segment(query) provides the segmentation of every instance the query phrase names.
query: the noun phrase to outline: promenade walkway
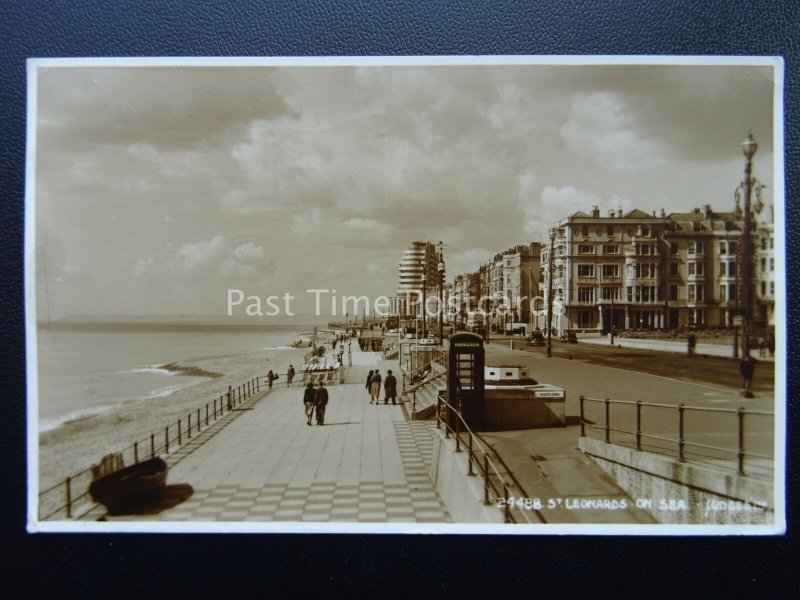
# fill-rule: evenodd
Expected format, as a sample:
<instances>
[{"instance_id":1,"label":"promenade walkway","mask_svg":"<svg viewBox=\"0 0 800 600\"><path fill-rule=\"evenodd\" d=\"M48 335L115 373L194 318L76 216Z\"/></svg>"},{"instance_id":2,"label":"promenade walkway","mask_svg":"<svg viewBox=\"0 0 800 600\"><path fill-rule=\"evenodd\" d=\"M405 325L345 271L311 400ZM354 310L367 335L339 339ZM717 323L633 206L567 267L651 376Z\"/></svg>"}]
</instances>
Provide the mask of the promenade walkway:
<instances>
[{"instance_id":1,"label":"promenade walkway","mask_svg":"<svg viewBox=\"0 0 800 600\"><path fill-rule=\"evenodd\" d=\"M302 387L279 387L244 406L245 412L218 431L210 432L206 440L199 436L171 466L167 485L190 485L194 491L187 500L158 514L107 516L108 521L236 521L451 522L451 518L434 489L428 475L433 447L434 422L406 422L400 405L371 405L360 372L377 366L384 374L394 363L382 360L379 354L354 352L348 383L328 387L330 397L324 426L307 426L302 403Z\"/></svg>"},{"instance_id":2,"label":"promenade walkway","mask_svg":"<svg viewBox=\"0 0 800 600\"><path fill-rule=\"evenodd\" d=\"M659 351L683 354L687 354L687 341L641 339L620 337L615 337L614 345L625 348ZM702 355L731 358L733 354L732 345L726 344L697 342L695 351L696 355ZM596 337L587 336L579 338L582 343L606 346L610 344L607 336L600 336ZM774 362L774 357L759 355L758 347L753 347L750 354L759 361Z\"/></svg>"}]
</instances>

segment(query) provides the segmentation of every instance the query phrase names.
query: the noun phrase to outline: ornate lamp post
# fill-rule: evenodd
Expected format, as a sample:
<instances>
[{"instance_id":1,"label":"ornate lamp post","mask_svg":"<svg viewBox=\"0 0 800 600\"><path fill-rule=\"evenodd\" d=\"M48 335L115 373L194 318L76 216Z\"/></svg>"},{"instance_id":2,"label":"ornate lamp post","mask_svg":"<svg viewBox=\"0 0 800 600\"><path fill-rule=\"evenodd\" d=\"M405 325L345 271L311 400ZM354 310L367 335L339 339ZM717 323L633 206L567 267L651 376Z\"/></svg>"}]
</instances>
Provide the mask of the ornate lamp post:
<instances>
[{"instance_id":1,"label":"ornate lamp post","mask_svg":"<svg viewBox=\"0 0 800 600\"><path fill-rule=\"evenodd\" d=\"M552 315L553 293L553 288L554 242L556 235L555 229L551 229L549 233L550 241L550 248L548 260L549 269L548 280L549 278L548 287L547 320L547 348L546 357L552 357Z\"/></svg>"},{"instance_id":2,"label":"ornate lamp post","mask_svg":"<svg viewBox=\"0 0 800 600\"><path fill-rule=\"evenodd\" d=\"M755 209L759 212L762 206L760 196L763 186L752 175L752 159L758 147L751 134L748 134L748 138L742 144L742 149L746 160L745 165L745 179L737 190L737 205L739 191L743 189L744 203L744 229L742 239L742 292L741 296L742 316L742 357L746 358L750 353L750 330L752 318L754 293L752 271L752 227L751 196L755 187L757 199Z\"/></svg>"},{"instance_id":3,"label":"ornate lamp post","mask_svg":"<svg viewBox=\"0 0 800 600\"><path fill-rule=\"evenodd\" d=\"M440 240L439 245L439 253L440 259L437 266L439 275L439 305L438 309L439 315L438 314L439 328L439 343L443 345L443 315L444 311L443 290L444 280L445 264L443 258L442 243Z\"/></svg>"}]
</instances>

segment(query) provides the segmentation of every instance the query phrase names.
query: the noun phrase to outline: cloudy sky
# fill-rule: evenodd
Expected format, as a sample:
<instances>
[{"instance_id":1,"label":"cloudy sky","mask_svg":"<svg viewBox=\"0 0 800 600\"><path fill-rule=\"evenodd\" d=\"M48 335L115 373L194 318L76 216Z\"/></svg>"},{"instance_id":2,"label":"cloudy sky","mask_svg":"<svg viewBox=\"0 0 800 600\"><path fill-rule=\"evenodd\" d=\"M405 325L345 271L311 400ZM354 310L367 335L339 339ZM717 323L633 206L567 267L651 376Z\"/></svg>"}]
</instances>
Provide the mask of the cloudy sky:
<instances>
[{"instance_id":1,"label":"cloudy sky","mask_svg":"<svg viewBox=\"0 0 800 600\"><path fill-rule=\"evenodd\" d=\"M718 66L451 65L447 66L209 67L40 67L38 73L36 172L37 302L40 319L77 315L225 314L228 288L263 297L291 292L297 313L314 310L307 288L335 288L338 294L390 295L396 287L396 265L408 241L428 240L445 243L448 277L473 270L495 253L520 242L538 241L552 221L590 207L676 211L707 204L729 211L744 167L740 144L750 130L760 144L754 165L771 201L773 76L770 67Z\"/></svg>"}]
</instances>

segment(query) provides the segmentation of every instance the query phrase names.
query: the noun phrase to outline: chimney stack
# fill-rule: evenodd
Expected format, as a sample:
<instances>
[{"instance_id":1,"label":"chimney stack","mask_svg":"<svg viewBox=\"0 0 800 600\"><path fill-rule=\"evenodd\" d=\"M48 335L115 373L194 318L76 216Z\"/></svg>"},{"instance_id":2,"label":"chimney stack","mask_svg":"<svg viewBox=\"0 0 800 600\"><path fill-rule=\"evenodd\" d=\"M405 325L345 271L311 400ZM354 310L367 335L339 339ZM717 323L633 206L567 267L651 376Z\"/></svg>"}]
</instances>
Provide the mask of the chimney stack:
<instances>
[{"instance_id":1,"label":"chimney stack","mask_svg":"<svg viewBox=\"0 0 800 600\"><path fill-rule=\"evenodd\" d=\"M599 218L600 216L600 211L598 206L596 205L592 207L592 217L595 218Z\"/></svg>"}]
</instances>

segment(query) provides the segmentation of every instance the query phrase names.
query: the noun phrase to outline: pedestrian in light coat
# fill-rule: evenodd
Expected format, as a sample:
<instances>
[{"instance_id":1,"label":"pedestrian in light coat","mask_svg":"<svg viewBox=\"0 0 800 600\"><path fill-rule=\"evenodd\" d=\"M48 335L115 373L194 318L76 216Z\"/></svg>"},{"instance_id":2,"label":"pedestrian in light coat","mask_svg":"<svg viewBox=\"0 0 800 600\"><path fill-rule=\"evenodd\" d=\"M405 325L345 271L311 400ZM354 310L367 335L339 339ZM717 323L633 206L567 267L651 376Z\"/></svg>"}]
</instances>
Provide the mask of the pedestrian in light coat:
<instances>
[{"instance_id":1,"label":"pedestrian in light coat","mask_svg":"<svg viewBox=\"0 0 800 600\"><path fill-rule=\"evenodd\" d=\"M376 369L372 376L370 384L370 388L371 402L377 404L379 399L382 378L378 370Z\"/></svg>"},{"instance_id":2,"label":"pedestrian in light coat","mask_svg":"<svg viewBox=\"0 0 800 600\"><path fill-rule=\"evenodd\" d=\"M365 387L368 394L370 394L370 390L371 382L374 371L370 370L366 379L366 382Z\"/></svg>"}]
</instances>

